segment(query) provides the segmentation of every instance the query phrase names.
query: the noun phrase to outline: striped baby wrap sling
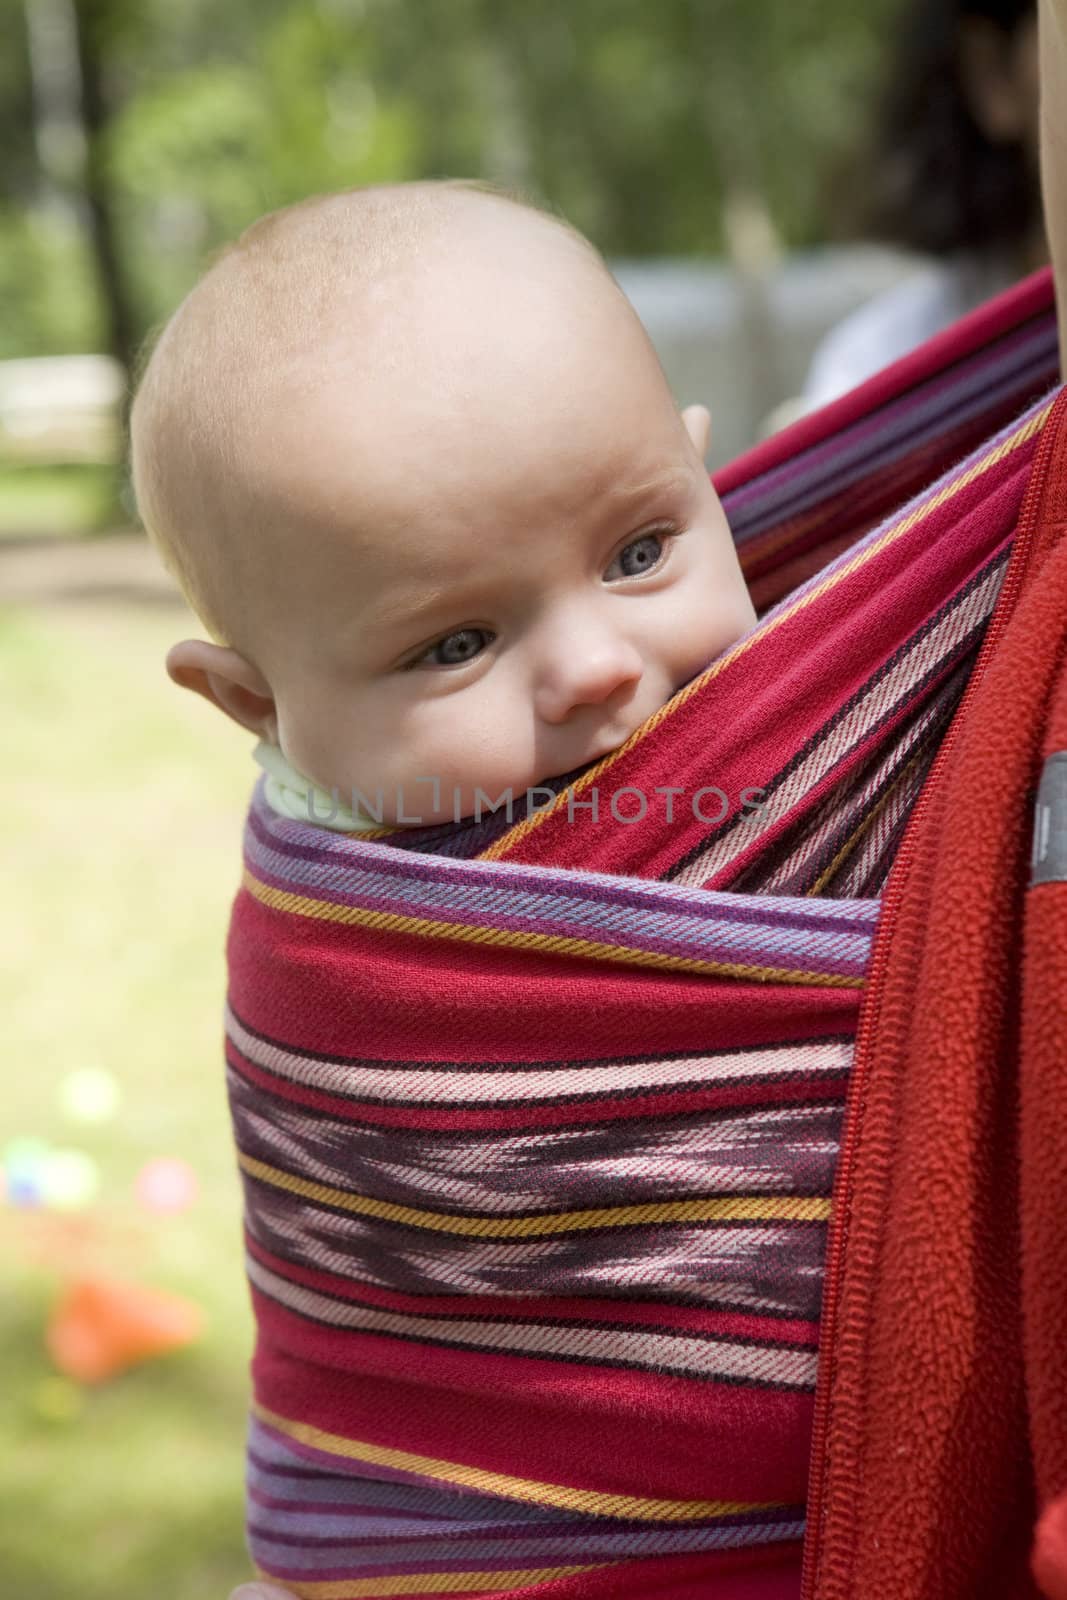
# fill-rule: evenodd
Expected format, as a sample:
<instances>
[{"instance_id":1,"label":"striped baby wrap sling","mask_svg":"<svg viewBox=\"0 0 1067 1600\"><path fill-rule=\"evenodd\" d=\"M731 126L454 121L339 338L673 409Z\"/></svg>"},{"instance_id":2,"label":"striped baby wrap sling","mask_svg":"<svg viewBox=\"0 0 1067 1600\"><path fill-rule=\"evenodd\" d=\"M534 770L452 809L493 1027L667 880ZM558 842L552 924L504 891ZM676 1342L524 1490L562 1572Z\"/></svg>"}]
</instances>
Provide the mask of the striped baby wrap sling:
<instances>
[{"instance_id":1,"label":"striped baby wrap sling","mask_svg":"<svg viewBox=\"0 0 1067 1600\"><path fill-rule=\"evenodd\" d=\"M1060 427L1051 282L1033 278L839 402L762 445L716 478L761 621L609 756L518 804L449 826L347 836L277 815L254 790L228 944L227 1074L245 1204L247 1263L257 1327L248 1462L249 1545L257 1570L309 1600L445 1595L780 1600L806 1600L867 1596L892 1568L886 1551L861 1581L843 1477L851 1391L834 1390L849 1359L849 1189L863 1165L859 1042L871 1054L871 998L924 818L1010 622L1041 520L1034 508ZM988 1530L969 1531L934 1589L927 1547L894 1577L898 1594L964 1596ZM928 1441L908 1438L895 1481L943 1466L934 1424Z\"/></svg>"}]
</instances>

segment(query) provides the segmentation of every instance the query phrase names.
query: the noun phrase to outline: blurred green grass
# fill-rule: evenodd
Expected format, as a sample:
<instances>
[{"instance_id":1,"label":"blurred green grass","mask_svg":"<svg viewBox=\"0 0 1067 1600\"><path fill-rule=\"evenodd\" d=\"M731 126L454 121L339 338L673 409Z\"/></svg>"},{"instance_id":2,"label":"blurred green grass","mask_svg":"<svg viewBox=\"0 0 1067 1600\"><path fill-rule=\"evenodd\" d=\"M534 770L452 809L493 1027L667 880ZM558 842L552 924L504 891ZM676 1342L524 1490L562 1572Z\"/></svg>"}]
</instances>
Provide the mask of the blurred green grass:
<instances>
[{"instance_id":1,"label":"blurred green grass","mask_svg":"<svg viewBox=\"0 0 1067 1600\"><path fill-rule=\"evenodd\" d=\"M1 1145L11 1137L33 1136L90 1153L102 1170L100 1199L91 1212L93 1262L122 1276L188 1296L204 1308L208 1324L200 1343L84 1393L84 1406L66 1421L51 1416L42 1398L53 1370L43 1342L44 1319L60 1280L56 1263L33 1258L42 1215L0 1205L0 1356L6 1404L0 1408L0 1536L5 1592L46 1600L220 1600L250 1571L243 1545L243 1443L252 1334L241 1256L240 1205L224 1090L221 1038L226 920L239 875L241 824L254 772L245 740L205 705L171 686L161 666L166 646L189 630L181 606L145 609L85 603L0 610L0 677L5 682L7 915L0 927L0 1000L8 1044ZM195 1207L178 1217L153 1219L137 1207L132 1188L139 1167L156 1155L181 1156L195 1167L201 1190ZM56 1094L65 1074L82 1066L103 1067L120 1082L124 1099L117 1117L100 1127L77 1127L64 1119Z\"/></svg>"},{"instance_id":2,"label":"blurred green grass","mask_svg":"<svg viewBox=\"0 0 1067 1600\"><path fill-rule=\"evenodd\" d=\"M119 469L113 464L78 462L64 464L42 463L12 463L0 461L0 540L47 535L73 536L101 532L126 518L119 500L121 489Z\"/></svg>"}]
</instances>

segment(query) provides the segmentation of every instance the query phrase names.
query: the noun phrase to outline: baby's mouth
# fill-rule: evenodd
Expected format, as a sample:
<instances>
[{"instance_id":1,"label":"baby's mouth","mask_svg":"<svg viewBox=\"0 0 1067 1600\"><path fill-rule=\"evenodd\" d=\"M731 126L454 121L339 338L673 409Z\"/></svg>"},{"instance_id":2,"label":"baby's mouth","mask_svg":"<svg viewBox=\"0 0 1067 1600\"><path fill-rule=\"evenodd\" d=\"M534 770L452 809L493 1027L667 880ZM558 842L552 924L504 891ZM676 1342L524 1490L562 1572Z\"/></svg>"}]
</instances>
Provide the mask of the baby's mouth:
<instances>
[{"instance_id":1,"label":"baby's mouth","mask_svg":"<svg viewBox=\"0 0 1067 1600\"><path fill-rule=\"evenodd\" d=\"M647 717L625 725L623 729L613 733L603 733L597 739L591 740L587 748L587 752L567 770L572 771L587 767L620 749L647 720Z\"/></svg>"},{"instance_id":2,"label":"baby's mouth","mask_svg":"<svg viewBox=\"0 0 1067 1600\"><path fill-rule=\"evenodd\" d=\"M626 743L635 729L612 739L598 742L583 764L587 765L595 761L599 760L616 751Z\"/></svg>"},{"instance_id":3,"label":"baby's mouth","mask_svg":"<svg viewBox=\"0 0 1067 1600\"><path fill-rule=\"evenodd\" d=\"M576 748L568 766L556 765L551 774L543 773L544 777L556 778L580 772L617 751L628 742L639 729L653 716L659 701L637 716L631 704L619 709L612 720L604 724Z\"/></svg>"}]
</instances>

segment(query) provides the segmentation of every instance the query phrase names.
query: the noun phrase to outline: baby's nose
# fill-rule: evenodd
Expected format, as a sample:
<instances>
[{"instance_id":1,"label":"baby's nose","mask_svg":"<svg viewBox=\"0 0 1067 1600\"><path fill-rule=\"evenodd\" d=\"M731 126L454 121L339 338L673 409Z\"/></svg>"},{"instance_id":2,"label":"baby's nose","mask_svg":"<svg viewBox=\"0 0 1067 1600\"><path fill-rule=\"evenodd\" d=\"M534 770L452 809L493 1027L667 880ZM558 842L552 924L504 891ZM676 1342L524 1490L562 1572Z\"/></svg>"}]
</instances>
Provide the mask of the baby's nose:
<instances>
[{"instance_id":1,"label":"baby's nose","mask_svg":"<svg viewBox=\"0 0 1067 1600\"><path fill-rule=\"evenodd\" d=\"M540 719L549 724L562 723L583 706L595 706L607 701L619 691L635 686L642 676L643 660L631 642L614 635L599 635L595 638L579 637L559 646L549 654L542 665L535 697L535 707Z\"/></svg>"}]
</instances>

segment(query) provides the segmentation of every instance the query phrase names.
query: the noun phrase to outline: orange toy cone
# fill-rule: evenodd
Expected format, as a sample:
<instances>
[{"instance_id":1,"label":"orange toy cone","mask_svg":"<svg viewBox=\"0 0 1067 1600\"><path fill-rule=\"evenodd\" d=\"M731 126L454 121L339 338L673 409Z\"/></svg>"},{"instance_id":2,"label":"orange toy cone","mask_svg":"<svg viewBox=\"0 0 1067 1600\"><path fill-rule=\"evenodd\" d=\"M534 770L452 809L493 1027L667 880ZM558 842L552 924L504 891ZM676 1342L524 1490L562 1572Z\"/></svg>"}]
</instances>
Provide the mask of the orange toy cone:
<instances>
[{"instance_id":1,"label":"orange toy cone","mask_svg":"<svg viewBox=\"0 0 1067 1600\"><path fill-rule=\"evenodd\" d=\"M197 1338L203 1328L203 1314L197 1305L172 1294L101 1276L93 1276L70 1282L54 1306L46 1330L46 1345L55 1364L66 1376L83 1383L98 1383L149 1359L188 1344Z\"/></svg>"},{"instance_id":2,"label":"orange toy cone","mask_svg":"<svg viewBox=\"0 0 1067 1600\"><path fill-rule=\"evenodd\" d=\"M1050 1600L1067 1600L1067 1491L1047 1507L1038 1524L1032 1558L1032 1570L1043 1594Z\"/></svg>"}]
</instances>

